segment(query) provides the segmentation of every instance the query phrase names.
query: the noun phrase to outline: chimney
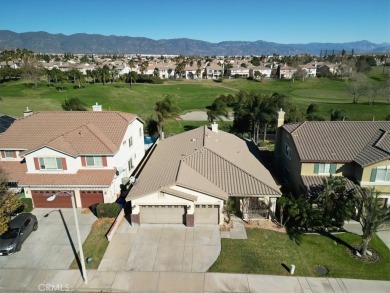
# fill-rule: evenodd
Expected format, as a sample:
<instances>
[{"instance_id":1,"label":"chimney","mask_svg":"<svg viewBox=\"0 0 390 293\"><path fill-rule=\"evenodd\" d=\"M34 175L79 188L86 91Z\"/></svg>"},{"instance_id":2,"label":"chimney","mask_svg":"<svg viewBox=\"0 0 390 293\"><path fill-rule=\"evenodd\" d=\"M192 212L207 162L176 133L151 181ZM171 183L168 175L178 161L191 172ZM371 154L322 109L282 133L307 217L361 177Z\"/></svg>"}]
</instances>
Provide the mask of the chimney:
<instances>
[{"instance_id":1,"label":"chimney","mask_svg":"<svg viewBox=\"0 0 390 293\"><path fill-rule=\"evenodd\" d=\"M33 111L28 108L30 107L26 107L26 109L23 113L25 118L26 117L29 116L33 114Z\"/></svg>"},{"instance_id":2,"label":"chimney","mask_svg":"<svg viewBox=\"0 0 390 293\"><path fill-rule=\"evenodd\" d=\"M214 132L218 133L218 124L214 122L211 124L211 130Z\"/></svg>"},{"instance_id":3,"label":"chimney","mask_svg":"<svg viewBox=\"0 0 390 293\"><path fill-rule=\"evenodd\" d=\"M99 105L96 101L96 104L92 106L93 111L95 112L102 111L102 105Z\"/></svg>"},{"instance_id":4,"label":"chimney","mask_svg":"<svg viewBox=\"0 0 390 293\"><path fill-rule=\"evenodd\" d=\"M278 128L282 126L284 123L284 119L285 113L282 109L281 107L280 111L277 112L278 116L277 117L277 126Z\"/></svg>"}]
</instances>

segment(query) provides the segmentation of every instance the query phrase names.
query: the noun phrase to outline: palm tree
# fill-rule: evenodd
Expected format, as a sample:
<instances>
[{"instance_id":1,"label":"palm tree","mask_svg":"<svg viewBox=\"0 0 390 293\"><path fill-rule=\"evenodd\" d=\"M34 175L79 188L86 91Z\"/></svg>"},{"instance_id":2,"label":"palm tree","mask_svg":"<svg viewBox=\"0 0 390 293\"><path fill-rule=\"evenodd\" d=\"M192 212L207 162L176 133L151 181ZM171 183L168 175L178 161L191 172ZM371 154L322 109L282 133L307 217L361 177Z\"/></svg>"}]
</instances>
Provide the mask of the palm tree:
<instances>
[{"instance_id":1,"label":"palm tree","mask_svg":"<svg viewBox=\"0 0 390 293\"><path fill-rule=\"evenodd\" d=\"M229 112L228 112L226 103L221 99L219 98L217 98L209 108L208 112L207 110L208 121L211 123L212 123L217 119L222 120L222 117L229 118Z\"/></svg>"},{"instance_id":2,"label":"palm tree","mask_svg":"<svg viewBox=\"0 0 390 293\"><path fill-rule=\"evenodd\" d=\"M370 189L365 188L357 199L358 213L360 217L359 221L362 227L362 232L363 232L361 245L360 250L361 255L366 255L369 243L376 232L383 230L390 227L390 208L382 207L382 199L379 198L380 192Z\"/></svg>"},{"instance_id":3,"label":"palm tree","mask_svg":"<svg viewBox=\"0 0 390 293\"><path fill-rule=\"evenodd\" d=\"M163 95L163 100L157 101L155 105L154 110L157 116L158 128L160 139L164 139L163 128L163 123L165 119L169 119L169 118L177 120L180 119L179 112L180 112L180 108L174 103L172 95Z\"/></svg>"}]
</instances>

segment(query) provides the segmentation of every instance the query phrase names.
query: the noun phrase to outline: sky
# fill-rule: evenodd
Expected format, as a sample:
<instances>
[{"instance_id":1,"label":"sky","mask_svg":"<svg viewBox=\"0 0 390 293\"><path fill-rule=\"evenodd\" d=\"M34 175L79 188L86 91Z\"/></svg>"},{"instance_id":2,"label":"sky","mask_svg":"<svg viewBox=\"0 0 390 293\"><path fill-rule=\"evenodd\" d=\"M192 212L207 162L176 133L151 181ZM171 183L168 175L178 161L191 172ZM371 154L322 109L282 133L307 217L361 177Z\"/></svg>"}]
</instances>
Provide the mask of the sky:
<instances>
[{"instance_id":1,"label":"sky","mask_svg":"<svg viewBox=\"0 0 390 293\"><path fill-rule=\"evenodd\" d=\"M238 0L112 0L108 1L98 0L68 0L64 1L52 0L0 0L1 13L0 18L0 30L11 30L17 33L43 31L68 35L80 33L138 37L144 37L156 40L161 39L186 38L208 41L214 43L225 41L253 41L260 40L285 44L320 42L349 42L365 40L378 44L390 41L390 0Z\"/></svg>"}]
</instances>

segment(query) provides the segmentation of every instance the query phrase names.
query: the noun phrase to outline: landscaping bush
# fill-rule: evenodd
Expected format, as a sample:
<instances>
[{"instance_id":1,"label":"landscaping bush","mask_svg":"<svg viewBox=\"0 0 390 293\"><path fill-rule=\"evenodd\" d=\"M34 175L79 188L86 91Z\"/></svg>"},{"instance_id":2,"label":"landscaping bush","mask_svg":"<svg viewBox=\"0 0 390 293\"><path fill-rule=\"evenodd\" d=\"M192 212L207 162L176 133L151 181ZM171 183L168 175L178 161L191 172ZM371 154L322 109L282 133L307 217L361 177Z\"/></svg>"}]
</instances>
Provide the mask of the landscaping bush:
<instances>
[{"instance_id":1,"label":"landscaping bush","mask_svg":"<svg viewBox=\"0 0 390 293\"><path fill-rule=\"evenodd\" d=\"M138 83L142 83L159 84L163 84L164 82L164 80L163 80L158 77L143 75L137 75L136 82Z\"/></svg>"},{"instance_id":2,"label":"landscaping bush","mask_svg":"<svg viewBox=\"0 0 390 293\"><path fill-rule=\"evenodd\" d=\"M100 203L96 208L97 215L95 215L99 218L105 218L103 217L113 218L117 217L120 211L120 205L116 203Z\"/></svg>"},{"instance_id":3,"label":"landscaping bush","mask_svg":"<svg viewBox=\"0 0 390 293\"><path fill-rule=\"evenodd\" d=\"M31 212L33 210L32 199L30 198L22 198L20 199L24 206L23 212Z\"/></svg>"}]
</instances>

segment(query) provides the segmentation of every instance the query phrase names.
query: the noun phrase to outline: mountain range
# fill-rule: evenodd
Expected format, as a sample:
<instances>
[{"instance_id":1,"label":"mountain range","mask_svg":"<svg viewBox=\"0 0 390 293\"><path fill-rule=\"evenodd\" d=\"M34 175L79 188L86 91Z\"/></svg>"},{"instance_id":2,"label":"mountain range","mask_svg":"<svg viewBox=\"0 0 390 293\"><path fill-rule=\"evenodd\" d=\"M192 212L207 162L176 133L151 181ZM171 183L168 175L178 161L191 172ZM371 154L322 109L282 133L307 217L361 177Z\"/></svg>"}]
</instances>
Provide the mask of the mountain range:
<instances>
[{"instance_id":1,"label":"mountain range","mask_svg":"<svg viewBox=\"0 0 390 293\"><path fill-rule=\"evenodd\" d=\"M7 50L19 48L23 48L42 53L64 53L68 52L72 53L119 54L127 54L196 55L202 56L209 55L271 55L275 53L281 55L292 55L305 53L315 55L325 54L325 50L329 54L342 51L358 53L381 52L390 52L390 43L375 44L365 40L356 42L334 43L283 44L259 40L251 42L249 41L227 41L215 43L185 38L153 40L149 38L122 36L78 33L70 35L58 34L52 34L45 32L32 32L18 33L8 30L0 30L0 50Z\"/></svg>"}]
</instances>

